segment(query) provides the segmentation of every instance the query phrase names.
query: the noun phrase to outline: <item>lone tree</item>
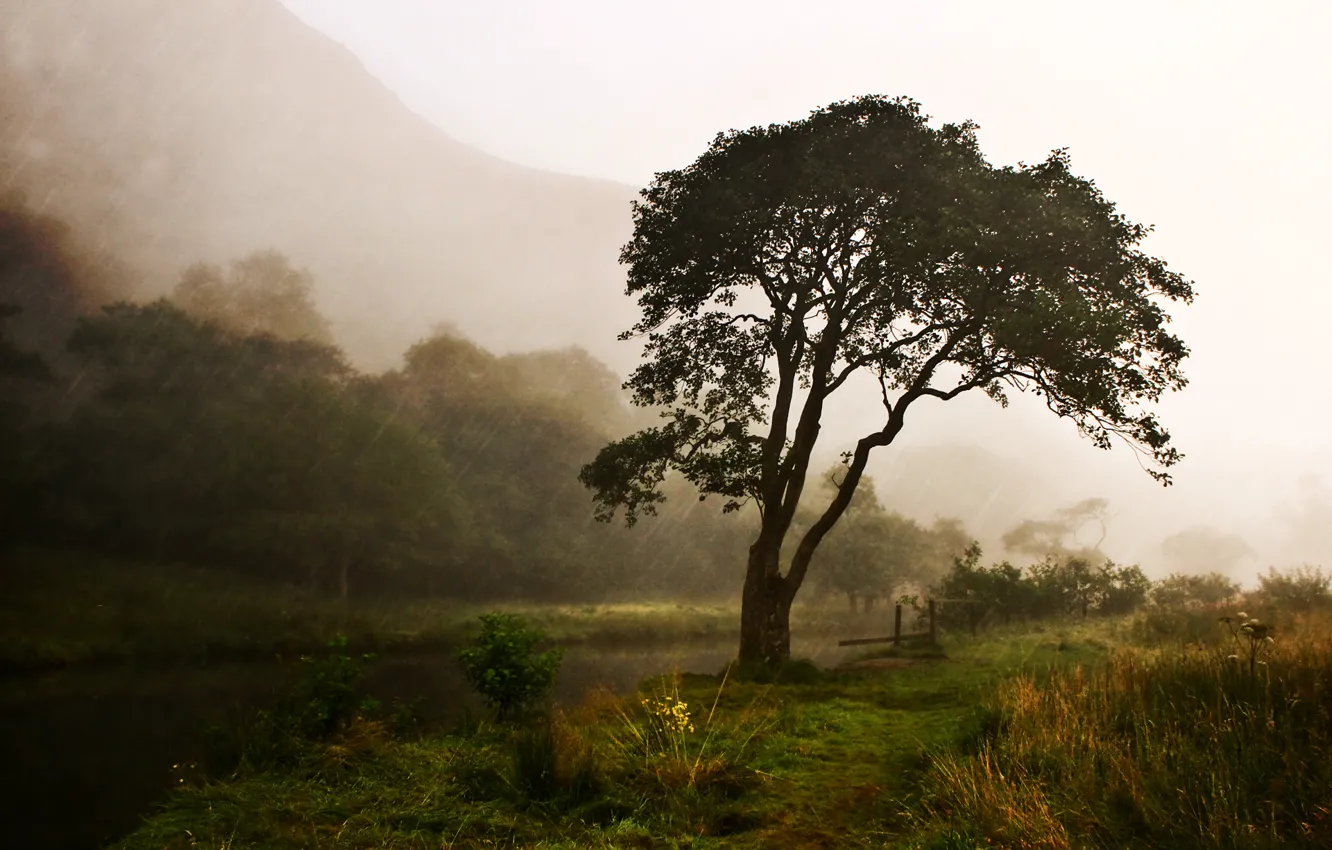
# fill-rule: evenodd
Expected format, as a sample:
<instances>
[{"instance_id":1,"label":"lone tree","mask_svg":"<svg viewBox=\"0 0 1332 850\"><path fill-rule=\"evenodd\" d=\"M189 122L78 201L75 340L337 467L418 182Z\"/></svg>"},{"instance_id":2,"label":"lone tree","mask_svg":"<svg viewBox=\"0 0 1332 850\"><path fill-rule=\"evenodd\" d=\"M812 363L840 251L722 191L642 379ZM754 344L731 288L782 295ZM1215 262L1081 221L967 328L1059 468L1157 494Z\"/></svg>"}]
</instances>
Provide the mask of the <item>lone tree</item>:
<instances>
[{"instance_id":1,"label":"lone tree","mask_svg":"<svg viewBox=\"0 0 1332 850\"><path fill-rule=\"evenodd\" d=\"M659 173L633 207L635 230L620 259L629 267L627 293L637 297L643 316L622 338L646 337L644 359L626 383L636 405L662 409L663 423L607 445L579 476L594 493L599 519L610 520L623 507L628 524L663 500L661 486L669 470L678 470L704 493L722 496L727 512L753 500L761 520L749 553L743 594L740 659L776 665L789 658L789 613L817 547L849 505L872 450L893 443L911 406L923 398L948 400L978 388L1005 405L1007 388L1037 392L1056 415L1070 419L1102 449L1119 437L1146 458L1148 473L1168 485L1167 469L1181 458L1157 418L1141 406L1186 385L1179 368L1188 348L1168 331L1163 301L1191 301L1191 283L1137 248L1150 229L1125 220L1092 182L1071 174L1067 153L1059 149L1039 164L997 168L984 161L971 122L932 128L915 101L868 96L828 106L792 123L724 133L687 169ZM876 378L885 419L842 456L847 468L832 499L798 541L783 573L783 547L803 492L826 401L861 372Z\"/></svg>"},{"instance_id":2,"label":"lone tree","mask_svg":"<svg viewBox=\"0 0 1332 850\"><path fill-rule=\"evenodd\" d=\"M1043 558L1052 557L1058 559L1080 558L1085 561L1100 564L1109 560L1100 548L1108 534L1109 504L1105 498L1088 498L1072 506L1057 511L1047 520L1024 520L1004 534L1002 540L1004 547L1009 551ZM1083 529L1092 526L1097 537L1094 543L1089 544L1079 539Z\"/></svg>"}]
</instances>

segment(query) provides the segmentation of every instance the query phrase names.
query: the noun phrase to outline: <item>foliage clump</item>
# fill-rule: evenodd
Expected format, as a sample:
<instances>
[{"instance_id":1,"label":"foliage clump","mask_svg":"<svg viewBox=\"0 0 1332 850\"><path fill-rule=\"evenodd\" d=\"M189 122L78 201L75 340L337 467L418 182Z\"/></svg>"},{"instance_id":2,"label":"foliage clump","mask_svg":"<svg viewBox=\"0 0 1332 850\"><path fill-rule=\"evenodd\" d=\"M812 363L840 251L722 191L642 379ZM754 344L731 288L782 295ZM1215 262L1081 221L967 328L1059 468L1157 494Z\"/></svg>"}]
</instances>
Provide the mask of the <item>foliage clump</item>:
<instances>
[{"instance_id":1,"label":"foliage clump","mask_svg":"<svg viewBox=\"0 0 1332 850\"><path fill-rule=\"evenodd\" d=\"M1258 575L1258 590L1256 597L1277 608L1292 611L1307 611L1332 604L1332 574L1326 573L1320 568L1305 565L1294 569L1282 571L1270 567L1266 574Z\"/></svg>"},{"instance_id":2,"label":"foliage clump","mask_svg":"<svg viewBox=\"0 0 1332 850\"><path fill-rule=\"evenodd\" d=\"M482 629L471 645L460 650L457 656L467 680L503 721L529 708L547 696L553 687L563 655L559 648L537 653L537 646L546 638L540 631L530 627L520 615L501 613L491 613L480 617Z\"/></svg>"},{"instance_id":3,"label":"foliage clump","mask_svg":"<svg viewBox=\"0 0 1332 850\"><path fill-rule=\"evenodd\" d=\"M972 616L1001 618L1005 621L1038 619L1066 615L1116 615L1130 613L1146 600L1151 584L1138 566L1117 565L1107 560L1098 565L1076 556L1059 559L1051 557L1024 570L1006 561L987 567L981 564L982 550L974 544L963 557L955 559L951 570L943 576L933 590L935 597L950 600L967 600L977 607ZM955 625L969 613L959 606L943 605L939 615L945 625Z\"/></svg>"},{"instance_id":4,"label":"foliage clump","mask_svg":"<svg viewBox=\"0 0 1332 850\"><path fill-rule=\"evenodd\" d=\"M1177 607L1187 605L1215 605L1231 601L1239 595L1240 589L1236 583L1221 573L1210 572L1202 574L1189 574L1173 573L1153 585L1150 595L1153 602L1161 607Z\"/></svg>"},{"instance_id":5,"label":"foliage clump","mask_svg":"<svg viewBox=\"0 0 1332 850\"><path fill-rule=\"evenodd\" d=\"M252 721L229 730L215 729L210 773L292 770L314 767L345 766L349 756L375 745L387 731L379 701L367 695L363 686L365 665L374 655L351 653L346 636L339 635L329 642L324 653L301 656L297 674L272 707L258 712Z\"/></svg>"}]
</instances>

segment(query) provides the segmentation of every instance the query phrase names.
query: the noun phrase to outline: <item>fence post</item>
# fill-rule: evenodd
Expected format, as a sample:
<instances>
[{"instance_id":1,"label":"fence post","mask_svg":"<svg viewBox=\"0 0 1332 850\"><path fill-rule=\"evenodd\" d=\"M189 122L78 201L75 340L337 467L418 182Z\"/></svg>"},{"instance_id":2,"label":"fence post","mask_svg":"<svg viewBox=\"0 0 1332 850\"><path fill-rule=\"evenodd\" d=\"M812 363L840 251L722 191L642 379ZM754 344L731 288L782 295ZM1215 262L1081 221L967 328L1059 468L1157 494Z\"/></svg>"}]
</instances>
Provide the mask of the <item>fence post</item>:
<instances>
[{"instance_id":1,"label":"fence post","mask_svg":"<svg viewBox=\"0 0 1332 850\"><path fill-rule=\"evenodd\" d=\"M893 642L895 646L900 645L901 639L901 630L902 606L899 602L895 607L894 620Z\"/></svg>"},{"instance_id":2,"label":"fence post","mask_svg":"<svg viewBox=\"0 0 1332 850\"><path fill-rule=\"evenodd\" d=\"M931 645L937 644L935 608L935 601L932 597L928 602L929 630L929 637Z\"/></svg>"}]
</instances>

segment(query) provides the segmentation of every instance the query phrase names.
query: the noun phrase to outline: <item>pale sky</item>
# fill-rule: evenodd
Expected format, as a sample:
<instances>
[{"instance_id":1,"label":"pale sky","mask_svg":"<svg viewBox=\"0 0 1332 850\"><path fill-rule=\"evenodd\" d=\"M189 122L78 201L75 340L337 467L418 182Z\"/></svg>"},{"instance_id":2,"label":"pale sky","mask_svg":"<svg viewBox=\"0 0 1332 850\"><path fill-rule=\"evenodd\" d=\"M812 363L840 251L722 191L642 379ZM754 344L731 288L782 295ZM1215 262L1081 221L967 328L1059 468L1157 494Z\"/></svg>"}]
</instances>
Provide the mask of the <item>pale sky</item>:
<instances>
[{"instance_id":1,"label":"pale sky","mask_svg":"<svg viewBox=\"0 0 1332 850\"><path fill-rule=\"evenodd\" d=\"M657 4L587 0L458 3L433 0L283 0L295 13L347 46L412 108L459 140L526 166L645 185L655 171L686 166L721 130L798 118L831 101L868 93L913 96L938 121L976 120L983 150L995 164L1042 159L1053 147L1069 147L1076 173L1093 178L1129 218L1157 226L1146 247L1197 283L1198 302L1178 312L1177 330L1195 351L1186 368L1193 385L1161 409L1189 460L1177 470L1179 500L1222 527L1245 518L1262 526L1255 504L1278 505L1305 475L1332 482L1327 389L1332 289L1326 256L1332 217L1330 6L1320 2L949 2L693 0ZM1064 448L1092 454L1061 425L1022 415L1007 419L1015 441L1037 447L1057 432ZM1107 469L1143 480L1126 491L1155 506L1161 500L1125 451Z\"/></svg>"}]
</instances>

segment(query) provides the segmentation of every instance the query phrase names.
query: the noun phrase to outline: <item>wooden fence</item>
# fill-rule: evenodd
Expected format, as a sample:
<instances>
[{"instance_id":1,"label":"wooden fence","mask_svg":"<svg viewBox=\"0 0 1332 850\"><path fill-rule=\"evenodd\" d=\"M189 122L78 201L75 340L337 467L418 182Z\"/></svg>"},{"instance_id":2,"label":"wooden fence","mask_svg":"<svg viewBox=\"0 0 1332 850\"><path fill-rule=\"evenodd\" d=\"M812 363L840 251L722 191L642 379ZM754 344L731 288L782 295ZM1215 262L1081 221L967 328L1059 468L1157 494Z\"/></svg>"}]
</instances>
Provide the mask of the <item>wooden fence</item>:
<instances>
[{"instance_id":1,"label":"wooden fence","mask_svg":"<svg viewBox=\"0 0 1332 850\"><path fill-rule=\"evenodd\" d=\"M900 644L904 639L926 638L932 645L937 642L936 599L930 598L927 604L927 613L928 631L922 633L902 634L902 603L896 603L894 613L894 627L892 636L880 637L844 639L839 641L838 646L851 646L882 643ZM951 599L937 600L940 602L965 604L967 609L967 621L971 635L975 636L978 620L977 611L974 599Z\"/></svg>"}]
</instances>

